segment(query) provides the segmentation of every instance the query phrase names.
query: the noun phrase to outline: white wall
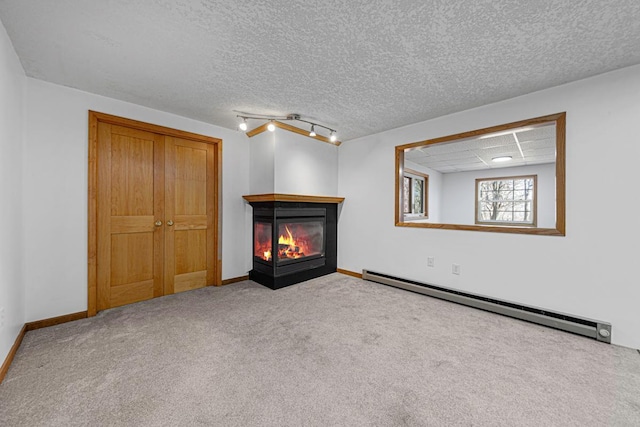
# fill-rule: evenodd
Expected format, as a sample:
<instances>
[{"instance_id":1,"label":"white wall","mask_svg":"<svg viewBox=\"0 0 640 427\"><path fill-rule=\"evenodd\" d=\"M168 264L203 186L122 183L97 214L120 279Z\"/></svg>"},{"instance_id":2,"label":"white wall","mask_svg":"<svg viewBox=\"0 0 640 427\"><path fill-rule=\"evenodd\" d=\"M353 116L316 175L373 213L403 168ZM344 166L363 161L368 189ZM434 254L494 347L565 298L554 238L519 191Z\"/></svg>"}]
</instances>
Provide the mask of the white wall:
<instances>
[{"instance_id":1,"label":"white wall","mask_svg":"<svg viewBox=\"0 0 640 427\"><path fill-rule=\"evenodd\" d=\"M24 105L23 98L26 79L24 72L3 25L0 21L0 225L0 364L3 363L25 321L25 303L23 254L22 190L23 132Z\"/></svg>"},{"instance_id":2,"label":"white wall","mask_svg":"<svg viewBox=\"0 0 640 427\"><path fill-rule=\"evenodd\" d=\"M87 310L87 261L88 109L223 139L222 226L222 279L246 275L250 248L246 211L242 195L249 193L249 161L248 138L242 133L151 109L32 79L27 79L26 96L27 110L25 132L26 139L24 188L26 265L26 322Z\"/></svg>"},{"instance_id":3,"label":"white wall","mask_svg":"<svg viewBox=\"0 0 640 427\"><path fill-rule=\"evenodd\" d=\"M338 150L337 146L277 128L274 133L275 139L275 161L274 165L275 181L275 193L327 196L337 196L338 186Z\"/></svg>"},{"instance_id":4,"label":"white wall","mask_svg":"<svg viewBox=\"0 0 640 427\"><path fill-rule=\"evenodd\" d=\"M270 194L275 192L275 132L264 132L253 137L249 140L250 162L249 174L250 182L250 194Z\"/></svg>"},{"instance_id":5,"label":"white wall","mask_svg":"<svg viewBox=\"0 0 640 427\"><path fill-rule=\"evenodd\" d=\"M527 304L611 322L613 326L612 343L640 349L640 290L636 271L630 267L636 265L640 239L640 227L637 217L638 198L635 186L637 165L640 154L637 125L640 114L640 65L459 113L343 143L340 148L339 193L346 198L339 222L338 267L354 271L367 269ZM417 229L394 226L394 146L555 113L567 111L567 162L566 166L567 226L565 237L524 235L432 229ZM451 275L451 263L461 264L461 276ZM435 268L426 268L426 256L435 256ZM606 208L607 200L614 201L615 210ZM501 275L496 274L496 262L500 264Z\"/></svg>"},{"instance_id":6,"label":"white wall","mask_svg":"<svg viewBox=\"0 0 640 427\"><path fill-rule=\"evenodd\" d=\"M556 224L555 217L555 164L545 164L527 166L484 170L443 174L443 184L442 223L475 225L475 178L484 178L506 176L537 175L537 228L555 228Z\"/></svg>"},{"instance_id":7,"label":"white wall","mask_svg":"<svg viewBox=\"0 0 640 427\"><path fill-rule=\"evenodd\" d=\"M274 132L263 132L251 138L249 142L250 150L250 194L280 193L285 194L337 196L338 184L338 147L333 145L281 129L277 127Z\"/></svg>"}]
</instances>

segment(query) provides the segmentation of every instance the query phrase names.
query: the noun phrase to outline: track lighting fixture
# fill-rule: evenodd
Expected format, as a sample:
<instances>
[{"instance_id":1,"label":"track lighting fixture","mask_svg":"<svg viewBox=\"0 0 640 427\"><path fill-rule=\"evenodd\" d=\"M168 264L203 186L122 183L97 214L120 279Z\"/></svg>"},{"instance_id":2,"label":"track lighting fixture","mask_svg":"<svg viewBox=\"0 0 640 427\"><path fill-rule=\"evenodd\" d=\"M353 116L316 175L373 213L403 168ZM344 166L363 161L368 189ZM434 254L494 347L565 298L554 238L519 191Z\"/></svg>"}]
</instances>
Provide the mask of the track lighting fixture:
<instances>
[{"instance_id":1,"label":"track lighting fixture","mask_svg":"<svg viewBox=\"0 0 640 427\"><path fill-rule=\"evenodd\" d=\"M322 128L329 132L329 136L328 139L332 142L336 142L337 140L336 130L320 124L303 119L299 114L291 114L284 116L255 115L237 111L235 111L242 120L238 127L241 131L246 131L248 127L247 119L268 121L267 129L272 132L275 131L276 126L274 121L299 121L311 125L310 131L308 135L311 137L318 137L315 128L317 127Z\"/></svg>"}]
</instances>

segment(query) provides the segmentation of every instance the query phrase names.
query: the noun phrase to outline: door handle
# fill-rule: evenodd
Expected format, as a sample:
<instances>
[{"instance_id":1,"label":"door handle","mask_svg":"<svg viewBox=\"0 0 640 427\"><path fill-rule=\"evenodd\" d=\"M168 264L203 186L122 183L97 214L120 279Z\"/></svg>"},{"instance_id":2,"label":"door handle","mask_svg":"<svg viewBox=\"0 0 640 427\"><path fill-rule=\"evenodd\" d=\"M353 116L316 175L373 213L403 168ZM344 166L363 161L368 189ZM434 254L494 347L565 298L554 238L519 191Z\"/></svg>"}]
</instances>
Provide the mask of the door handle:
<instances>
[{"instance_id":1,"label":"door handle","mask_svg":"<svg viewBox=\"0 0 640 427\"><path fill-rule=\"evenodd\" d=\"M159 227L160 226L162 225L162 221L159 220L155 222L155 226Z\"/></svg>"},{"instance_id":2,"label":"door handle","mask_svg":"<svg viewBox=\"0 0 640 427\"><path fill-rule=\"evenodd\" d=\"M170 226L171 226L175 223L171 220L169 220L168 222L167 220L167 225Z\"/></svg>"}]
</instances>

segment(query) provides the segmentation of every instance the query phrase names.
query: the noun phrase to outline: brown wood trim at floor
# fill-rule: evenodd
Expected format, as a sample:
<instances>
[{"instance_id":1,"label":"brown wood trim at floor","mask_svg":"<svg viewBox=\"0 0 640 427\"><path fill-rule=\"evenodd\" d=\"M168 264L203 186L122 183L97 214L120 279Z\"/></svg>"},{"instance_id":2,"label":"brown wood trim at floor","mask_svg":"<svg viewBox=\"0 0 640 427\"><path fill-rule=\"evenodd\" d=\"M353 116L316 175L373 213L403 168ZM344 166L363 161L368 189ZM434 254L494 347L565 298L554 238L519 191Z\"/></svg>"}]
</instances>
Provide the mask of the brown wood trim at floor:
<instances>
[{"instance_id":1,"label":"brown wood trim at floor","mask_svg":"<svg viewBox=\"0 0 640 427\"><path fill-rule=\"evenodd\" d=\"M337 268L336 272L343 274L362 279L362 274L348 270Z\"/></svg>"},{"instance_id":2,"label":"brown wood trim at floor","mask_svg":"<svg viewBox=\"0 0 640 427\"><path fill-rule=\"evenodd\" d=\"M26 325L24 325L20 331L16 339L0 369L0 385L5 377L13 360L16 353L19 348L24 337L27 331Z\"/></svg>"},{"instance_id":3,"label":"brown wood trim at floor","mask_svg":"<svg viewBox=\"0 0 640 427\"><path fill-rule=\"evenodd\" d=\"M88 311L84 311L65 315L26 323L25 325L26 331L30 331L46 327L48 327L77 320L83 319L88 317Z\"/></svg>"},{"instance_id":4,"label":"brown wood trim at floor","mask_svg":"<svg viewBox=\"0 0 640 427\"><path fill-rule=\"evenodd\" d=\"M243 276L228 279L222 280L222 285L226 285L235 283L247 280L249 280L249 276L247 275Z\"/></svg>"}]
</instances>

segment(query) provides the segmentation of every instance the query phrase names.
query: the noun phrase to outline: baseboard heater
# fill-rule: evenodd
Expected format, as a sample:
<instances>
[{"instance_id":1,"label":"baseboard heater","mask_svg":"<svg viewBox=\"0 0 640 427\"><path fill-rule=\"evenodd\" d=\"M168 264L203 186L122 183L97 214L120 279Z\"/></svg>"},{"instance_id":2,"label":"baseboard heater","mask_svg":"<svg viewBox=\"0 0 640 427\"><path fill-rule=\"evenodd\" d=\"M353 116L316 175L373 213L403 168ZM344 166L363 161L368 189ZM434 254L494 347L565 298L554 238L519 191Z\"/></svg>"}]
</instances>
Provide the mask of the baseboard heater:
<instances>
[{"instance_id":1,"label":"baseboard heater","mask_svg":"<svg viewBox=\"0 0 640 427\"><path fill-rule=\"evenodd\" d=\"M601 342L610 343L612 328L610 323L546 310L535 307L500 300L480 295L463 292L447 288L395 277L363 269L362 278L366 280L399 288L460 304L538 324L573 333L596 339Z\"/></svg>"}]
</instances>

